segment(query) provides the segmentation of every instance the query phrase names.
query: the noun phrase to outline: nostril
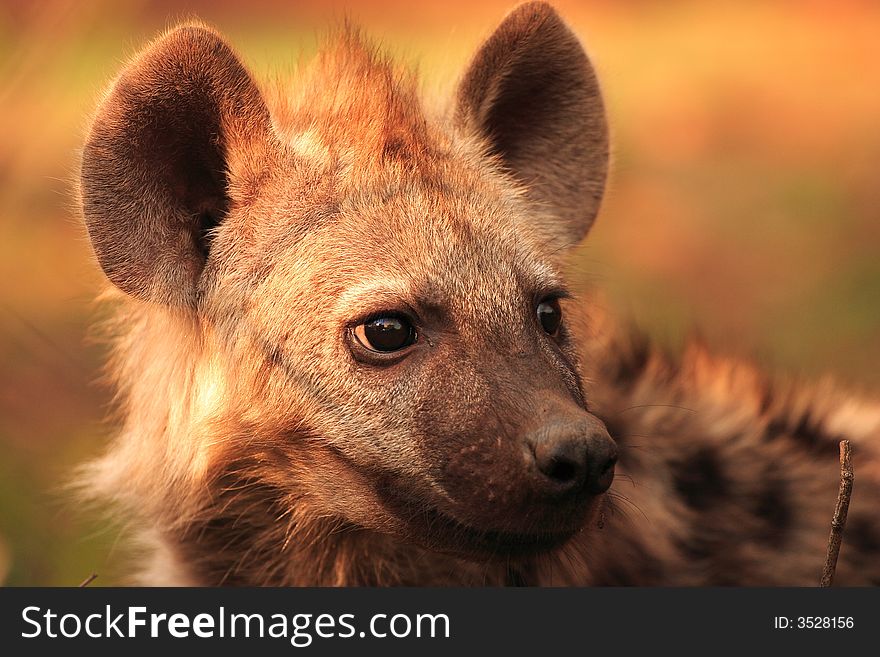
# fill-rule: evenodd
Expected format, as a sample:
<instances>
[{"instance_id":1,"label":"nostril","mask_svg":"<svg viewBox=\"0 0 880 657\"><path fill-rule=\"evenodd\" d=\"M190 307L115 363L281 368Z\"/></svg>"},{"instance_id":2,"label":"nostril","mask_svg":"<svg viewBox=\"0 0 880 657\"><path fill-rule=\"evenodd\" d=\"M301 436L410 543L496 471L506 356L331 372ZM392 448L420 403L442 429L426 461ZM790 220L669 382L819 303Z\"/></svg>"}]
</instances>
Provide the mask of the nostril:
<instances>
[{"instance_id":1,"label":"nostril","mask_svg":"<svg viewBox=\"0 0 880 657\"><path fill-rule=\"evenodd\" d=\"M588 485L591 492L595 494L603 493L609 489L614 478L615 468L618 458L616 453L609 456L604 462L600 461L600 465L597 469L595 478L591 477Z\"/></svg>"},{"instance_id":2,"label":"nostril","mask_svg":"<svg viewBox=\"0 0 880 657\"><path fill-rule=\"evenodd\" d=\"M561 483L565 483L576 478L578 471L577 465L564 458L552 457L547 468L542 470L546 476Z\"/></svg>"},{"instance_id":3,"label":"nostril","mask_svg":"<svg viewBox=\"0 0 880 657\"><path fill-rule=\"evenodd\" d=\"M581 440L572 438L560 440L547 440L537 445L535 449L535 462L538 470L555 486L562 486L567 489L580 486L583 482L587 466L587 458L586 447Z\"/></svg>"}]
</instances>

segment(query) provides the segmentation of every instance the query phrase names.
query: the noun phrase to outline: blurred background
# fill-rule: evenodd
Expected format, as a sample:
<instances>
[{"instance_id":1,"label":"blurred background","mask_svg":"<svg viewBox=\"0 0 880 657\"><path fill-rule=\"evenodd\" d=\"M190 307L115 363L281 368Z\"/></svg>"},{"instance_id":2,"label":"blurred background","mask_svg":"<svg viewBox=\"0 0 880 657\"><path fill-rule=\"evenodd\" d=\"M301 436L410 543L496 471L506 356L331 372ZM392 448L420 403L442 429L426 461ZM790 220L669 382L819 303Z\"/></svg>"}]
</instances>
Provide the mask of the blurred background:
<instances>
[{"instance_id":1,"label":"blurred background","mask_svg":"<svg viewBox=\"0 0 880 657\"><path fill-rule=\"evenodd\" d=\"M695 327L718 350L747 357L777 371L812 377L828 372L857 390L880 390L880 2L821 2L560 2L555 3L587 46L604 87L613 130L614 169L605 205L592 235L573 266L575 277L602 286L620 313L633 319L672 349ZM195 15L217 26L228 36L257 77L288 72L313 53L328 24L350 15L398 56L418 67L432 98L449 89L474 49L514 4L513 0L424 2L376 0L346 3L274 1L110 2L1 0L0 5L0 583L11 585L76 585L94 571L105 586L119 581L126 568L118 530L72 503L62 488L74 466L100 450L113 429L103 422L111 394L98 383L103 349L87 339L102 281L78 223L70 189L86 119L104 85L135 50L161 28Z\"/></svg>"}]
</instances>

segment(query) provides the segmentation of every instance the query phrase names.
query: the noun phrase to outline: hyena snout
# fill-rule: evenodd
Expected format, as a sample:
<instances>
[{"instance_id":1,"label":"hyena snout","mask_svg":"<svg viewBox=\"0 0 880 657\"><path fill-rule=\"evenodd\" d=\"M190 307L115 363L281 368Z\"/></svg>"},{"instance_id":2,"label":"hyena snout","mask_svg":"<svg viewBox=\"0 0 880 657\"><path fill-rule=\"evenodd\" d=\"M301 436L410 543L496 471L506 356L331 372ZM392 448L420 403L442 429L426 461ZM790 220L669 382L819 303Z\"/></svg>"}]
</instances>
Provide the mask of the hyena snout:
<instances>
[{"instance_id":1,"label":"hyena snout","mask_svg":"<svg viewBox=\"0 0 880 657\"><path fill-rule=\"evenodd\" d=\"M617 456L617 447L602 423L591 418L586 420L547 425L529 435L527 439L532 448L538 493L550 498L563 498L585 492L597 495L606 492L612 483Z\"/></svg>"}]
</instances>

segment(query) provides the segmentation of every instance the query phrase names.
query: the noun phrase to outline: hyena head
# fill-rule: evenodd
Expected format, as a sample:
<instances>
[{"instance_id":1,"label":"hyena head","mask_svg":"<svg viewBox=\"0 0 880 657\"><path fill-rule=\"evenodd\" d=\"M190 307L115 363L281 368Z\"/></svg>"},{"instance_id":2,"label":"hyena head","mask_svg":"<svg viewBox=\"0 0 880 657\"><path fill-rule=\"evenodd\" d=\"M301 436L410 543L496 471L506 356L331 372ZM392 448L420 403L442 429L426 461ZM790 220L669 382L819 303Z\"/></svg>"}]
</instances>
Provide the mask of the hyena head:
<instances>
[{"instance_id":1,"label":"hyena head","mask_svg":"<svg viewBox=\"0 0 880 657\"><path fill-rule=\"evenodd\" d=\"M560 255L586 233L598 210L607 170L607 134L600 92L588 59L574 35L547 4L527 4L515 9L476 53L447 111L435 113L420 104L412 77L395 69L348 29L318 57L298 83L271 93L259 89L227 44L210 28L188 25L168 32L135 58L110 88L95 117L83 152L81 196L91 242L105 275L131 299L139 326L158 325L174 355L137 343L157 334L129 334L123 344L129 407L162 415L160 447L141 439L136 450L154 450L149 462L171 482L232 488L240 481L271 496L278 516L309 512L437 550L476 558L542 551L562 543L594 515L613 476L616 448L601 421L587 410L570 326L564 317L567 293L560 271ZM176 380L140 384L153 359L173 359L164 370Z\"/></svg>"}]
</instances>

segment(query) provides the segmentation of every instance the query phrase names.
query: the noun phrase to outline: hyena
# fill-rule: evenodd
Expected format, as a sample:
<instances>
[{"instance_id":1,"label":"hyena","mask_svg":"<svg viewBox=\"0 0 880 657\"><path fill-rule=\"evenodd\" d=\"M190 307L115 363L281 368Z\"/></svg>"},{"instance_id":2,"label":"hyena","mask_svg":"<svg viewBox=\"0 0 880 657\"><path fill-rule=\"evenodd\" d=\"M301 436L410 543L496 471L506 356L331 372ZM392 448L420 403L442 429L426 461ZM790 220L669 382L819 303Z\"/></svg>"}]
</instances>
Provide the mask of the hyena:
<instances>
[{"instance_id":1,"label":"hyena","mask_svg":"<svg viewBox=\"0 0 880 657\"><path fill-rule=\"evenodd\" d=\"M836 583L880 585L880 404L858 399L827 384L805 386L769 378L749 364L714 356L695 343L673 358L631 330L617 328L596 298L575 299L563 275L566 254L586 234L599 210L609 161L608 131L597 78L576 36L549 5L532 2L515 8L475 53L446 108L425 106L412 73L394 65L352 27L341 28L293 85L258 85L219 33L198 23L166 31L132 60L111 85L95 114L82 153L80 195L84 220L98 262L113 286L113 354L109 369L118 392L121 431L105 455L87 467L82 478L91 494L114 503L147 550L136 569L143 583L195 585L816 585L820 576L838 484L837 442L847 437L855 448L856 482Z\"/></svg>"}]
</instances>

